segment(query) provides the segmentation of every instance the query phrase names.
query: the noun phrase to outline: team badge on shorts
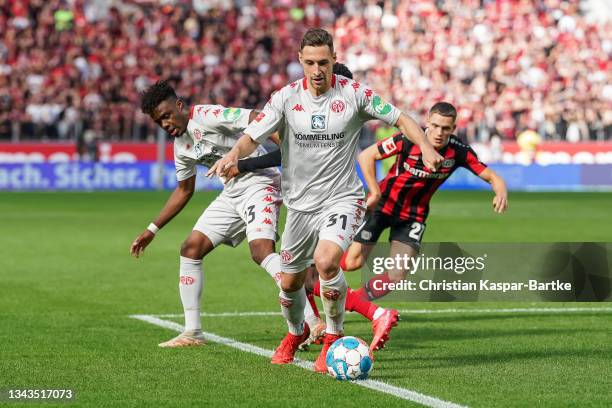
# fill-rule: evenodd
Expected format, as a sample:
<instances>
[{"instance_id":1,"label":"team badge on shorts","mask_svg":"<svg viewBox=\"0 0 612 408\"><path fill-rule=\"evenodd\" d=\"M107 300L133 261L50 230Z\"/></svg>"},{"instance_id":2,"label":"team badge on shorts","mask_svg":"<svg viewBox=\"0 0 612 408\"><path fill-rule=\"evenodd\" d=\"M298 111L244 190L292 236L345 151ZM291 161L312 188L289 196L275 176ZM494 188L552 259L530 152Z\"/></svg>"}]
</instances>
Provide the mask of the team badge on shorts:
<instances>
[{"instance_id":1,"label":"team badge on shorts","mask_svg":"<svg viewBox=\"0 0 612 408\"><path fill-rule=\"evenodd\" d=\"M361 235L361 238L365 240L370 240L372 237L372 233L369 231L367 231L363 230L360 235Z\"/></svg>"},{"instance_id":2,"label":"team badge on shorts","mask_svg":"<svg viewBox=\"0 0 612 408\"><path fill-rule=\"evenodd\" d=\"M312 115L311 118L311 130L325 130L326 128L326 124L325 115Z\"/></svg>"}]
</instances>

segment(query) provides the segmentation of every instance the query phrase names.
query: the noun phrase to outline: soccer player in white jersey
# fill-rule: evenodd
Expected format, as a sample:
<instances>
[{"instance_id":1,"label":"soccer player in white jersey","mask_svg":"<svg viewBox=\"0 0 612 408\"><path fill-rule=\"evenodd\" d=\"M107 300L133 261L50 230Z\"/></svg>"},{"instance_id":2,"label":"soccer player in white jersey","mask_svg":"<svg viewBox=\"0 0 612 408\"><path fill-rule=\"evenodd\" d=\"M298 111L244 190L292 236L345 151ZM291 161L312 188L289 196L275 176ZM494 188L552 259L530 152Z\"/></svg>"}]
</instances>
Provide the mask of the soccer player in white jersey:
<instances>
[{"instance_id":1,"label":"soccer player in white jersey","mask_svg":"<svg viewBox=\"0 0 612 408\"><path fill-rule=\"evenodd\" d=\"M238 159L251 153L263 141L277 130L281 135L283 201L288 209L281 251L282 265L280 303L289 331L272 357L272 364L287 364L292 362L301 339L306 332L304 324L304 306L306 302L304 287L305 270L314 260L319 276L323 304L326 315L326 332L323 347L314 367L317 372L326 372L325 356L330 345L343 335L344 310L347 285L343 272L339 268L340 258L349 245L362 220L365 208L364 192L355 168L355 157L359 133L363 123L374 118L399 127L404 134L423 149L426 166L435 169L441 162L441 157L433 148L416 122L385 101L366 85L332 73L332 68L336 58L331 35L323 29L311 29L303 37L298 55L306 77L286 86L274 94L263 110L247 128L235 147L209 170L223 176L236 164Z\"/></svg>"},{"instance_id":2,"label":"soccer player in white jersey","mask_svg":"<svg viewBox=\"0 0 612 408\"><path fill-rule=\"evenodd\" d=\"M200 316L200 299L203 281L203 258L218 245L223 243L235 246L247 237L253 260L264 268L273 278L280 279L281 263L279 255L274 252L280 201L280 172L275 168L268 168L242 175L227 182L223 191L201 215L180 250L180 266L179 289L185 316L185 331L177 337L159 345L163 347L177 347L203 344ZM193 195L196 177L196 165L201 164L208 167L233 147L241 133L259 112L238 108L228 108L218 105L195 105L189 109L167 82L161 81L150 87L142 96L142 111L147 114L174 139L174 158L178 185L155 220L132 242L130 253L138 258L152 241L159 230L181 211ZM250 156L256 156L267 153L261 146Z\"/></svg>"}]
</instances>

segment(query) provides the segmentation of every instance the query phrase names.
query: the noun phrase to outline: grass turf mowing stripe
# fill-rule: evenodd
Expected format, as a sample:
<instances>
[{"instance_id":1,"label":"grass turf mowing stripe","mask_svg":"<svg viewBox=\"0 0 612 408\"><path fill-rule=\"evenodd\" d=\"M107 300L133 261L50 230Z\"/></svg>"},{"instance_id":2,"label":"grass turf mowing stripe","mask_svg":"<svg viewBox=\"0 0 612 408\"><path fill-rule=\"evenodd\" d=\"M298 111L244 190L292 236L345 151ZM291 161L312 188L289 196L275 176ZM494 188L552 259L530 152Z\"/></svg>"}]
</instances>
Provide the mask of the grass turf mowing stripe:
<instances>
[{"instance_id":1,"label":"grass turf mowing stripe","mask_svg":"<svg viewBox=\"0 0 612 408\"><path fill-rule=\"evenodd\" d=\"M446 401L430 396L375 380L364 380L350 383L380 392L386 393L402 399L418 403L422 405L434 408L465 408L465 406ZM205 338L209 341L221 344L264 357L271 358L273 351L261 348L250 344L237 341L233 339L220 336L213 333L203 332ZM179 332L183 332L183 326L175 322L164 320L152 315L132 315L129 317L139 320L164 328ZM309 361L301 360L296 358L293 364L307 370L312 371L314 364Z\"/></svg>"},{"instance_id":2,"label":"grass turf mowing stripe","mask_svg":"<svg viewBox=\"0 0 612 408\"><path fill-rule=\"evenodd\" d=\"M599 307L595 308L583 307L575 308L516 308L494 309L463 309L459 308L447 309L401 309L397 312L404 314L424 314L467 313L481 314L492 313L549 313L553 314L558 313L572 313L589 312L612 313L612 307ZM232 312L212 313L202 312L201 317L245 317L268 316L280 316L281 312L250 312ZM152 314L151 316L162 318L167 318L182 317L184 314Z\"/></svg>"}]
</instances>

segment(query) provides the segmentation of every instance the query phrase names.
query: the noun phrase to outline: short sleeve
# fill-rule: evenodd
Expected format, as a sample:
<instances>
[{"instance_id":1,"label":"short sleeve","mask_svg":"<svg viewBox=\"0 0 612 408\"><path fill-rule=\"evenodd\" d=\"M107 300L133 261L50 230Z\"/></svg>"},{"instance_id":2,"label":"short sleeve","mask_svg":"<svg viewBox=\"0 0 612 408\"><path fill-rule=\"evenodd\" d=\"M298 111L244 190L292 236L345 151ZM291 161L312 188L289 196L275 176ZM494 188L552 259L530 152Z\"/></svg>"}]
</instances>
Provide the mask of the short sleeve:
<instances>
[{"instance_id":1,"label":"short sleeve","mask_svg":"<svg viewBox=\"0 0 612 408\"><path fill-rule=\"evenodd\" d=\"M380 96L365 84L361 84L358 82L353 82L353 88L355 89L357 106L360 113L368 119L378 119L391 126L395 126L400 116L401 111L391 104L387 102Z\"/></svg>"},{"instance_id":2,"label":"short sleeve","mask_svg":"<svg viewBox=\"0 0 612 408\"><path fill-rule=\"evenodd\" d=\"M404 144L411 143L400 133L377 142L378 150L382 157L382 159L390 157L398 154L405 148Z\"/></svg>"},{"instance_id":3,"label":"short sleeve","mask_svg":"<svg viewBox=\"0 0 612 408\"><path fill-rule=\"evenodd\" d=\"M474 150L470 147L466 145L466 149L464 162L460 163L461 166L466 168L472 172L473 174L478 175L487 168L486 164L485 164L478 159L477 155Z\"/></svg>"},{"instance_id":4,"label":"short sleeve","mask_svg":"<svg viewBox=\"0 0 612 408\"><path fill-rule=\"evenodd\" d=\"M281 91L274 93L269 101L258 115L248 126L244 131L244 133L249 135L255 142L261 143L277 130L284 117L283 106L284 106L283 95L285 94L281 89Z\"/></svg>"},{"instance_id":5,"label":"short sleeve","mask_svg":"<svg viewBox=\"0 0 612 408\"><path fill-rule=\"evenodd\" d=\"M192 107L190 114L190 119L195 121L199 125L214 129L225 134L234 134L243 132L248 125L251 110L242 108L226 107L219 105L196 105Z\"/></svg>"},{"instance_id":6,"label":"short sleeve","mask_svg":"<svg viewBox=\"0 0 612 408\"><path fill-rule=\"evenodd\" d=\"M182 181L196 175L197 171L196 164L196 160L191 159L183 156L178 153L178 147L175 141L174 150L174 159L176 174L177 181Z\"/></svg>"}]
</instances>

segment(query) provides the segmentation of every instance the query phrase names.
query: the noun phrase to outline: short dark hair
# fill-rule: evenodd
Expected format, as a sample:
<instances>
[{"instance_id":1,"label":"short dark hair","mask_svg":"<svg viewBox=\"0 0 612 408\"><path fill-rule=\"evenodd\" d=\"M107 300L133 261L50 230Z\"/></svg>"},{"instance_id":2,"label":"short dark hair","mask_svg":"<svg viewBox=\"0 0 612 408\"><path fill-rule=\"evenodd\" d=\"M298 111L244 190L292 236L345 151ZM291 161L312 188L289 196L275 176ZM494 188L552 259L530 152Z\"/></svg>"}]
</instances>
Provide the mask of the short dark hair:
<instances>
[{"instance_id":1,"label":"short dark hair","mask_svg":"<svg viewBox=\"0 0 612 408\"><path fill-rule=\"evenodd\" d=\"M336 74L344 76L350 79L353 79L353 75L349 68L345 65L341 63L336 62L333 67L333 73Z\"/></svg>"},{"instance_id":2,"label":"short dark hair","mask_svg":"<svg viewBox=\"0 0 612 408\"><path fill-rule=\"evenodd\" d=\"M332 35L324 29L316 28L312 28L307 31L303 37L301 43L300 50L302 50L307 46L323 46L327 45L333 53L334 48Z\"/></svg>"},{"instance_id":3,"label":"short dark hair","mask_svg":"<svg viewBox=\"0 0 612 408\"><path fill-rule=\"evenodd\" d=\"M169 99L177 100L178 99L174 88L169 84L167 80L161 80L152 85L141 94L141 108L142 112L148 115L152 115L154 109L162 102Z\"/></svg>"},{"instance_id":4,"label":"short dark hair","mask_svg":"<svg viewBox=\"0 0 612 408\"><path fill-rule=\"evenodd\" d=\"M442 116L451 117L456 121L457 115L457 111L455 107L451 104L447 102L438 102L432 106L429 111L430 116L436 113Z\"/></svg>"}]
</instances>

